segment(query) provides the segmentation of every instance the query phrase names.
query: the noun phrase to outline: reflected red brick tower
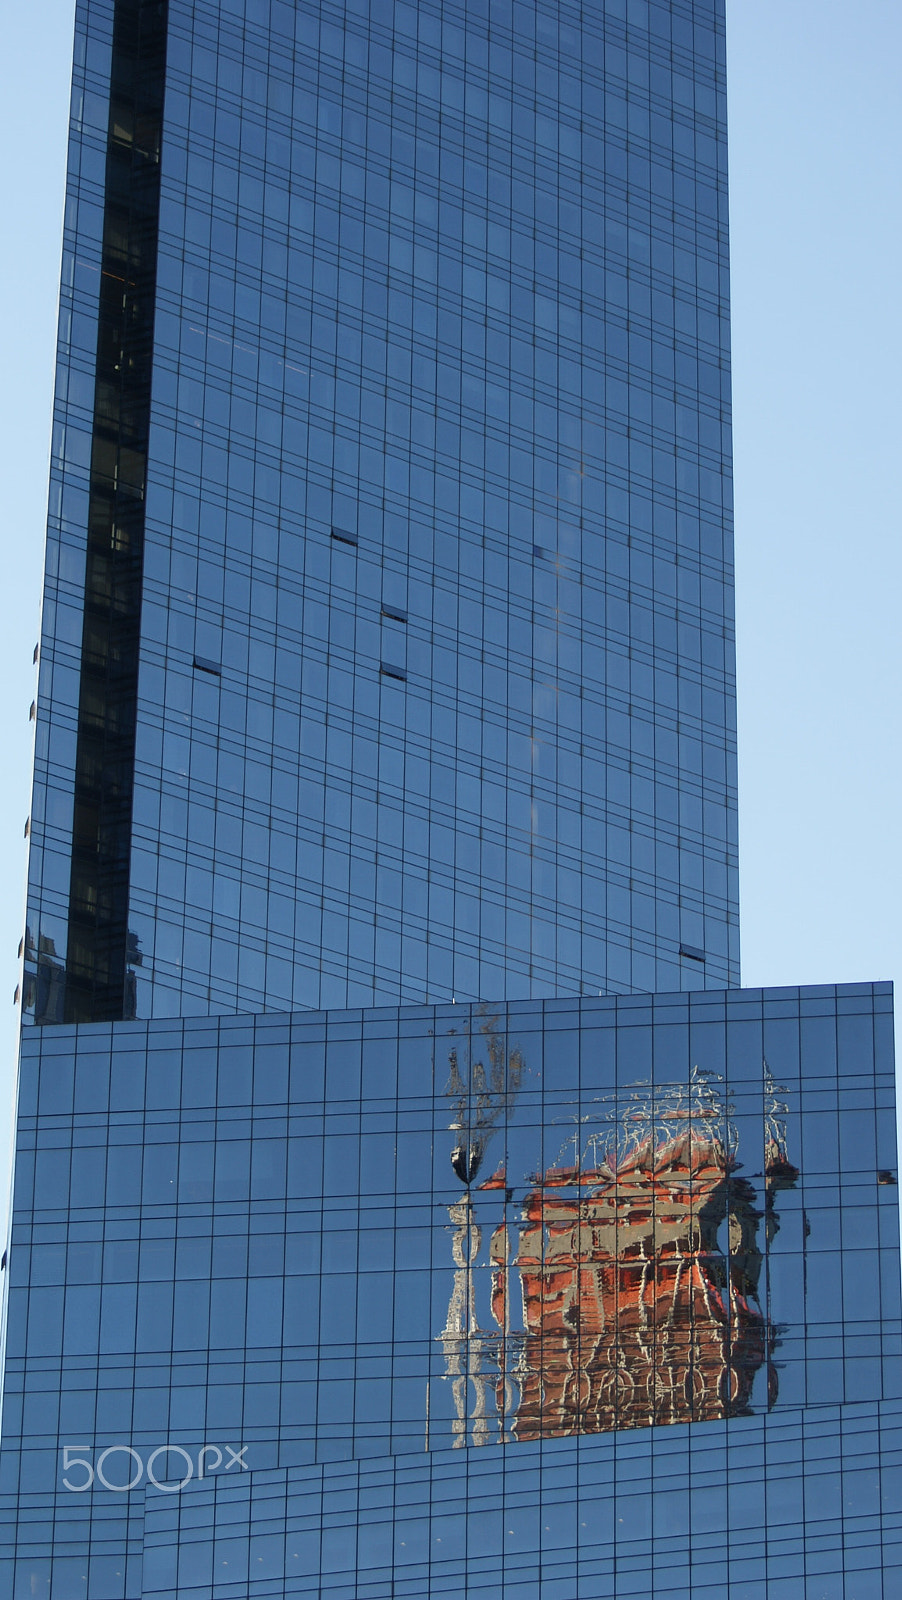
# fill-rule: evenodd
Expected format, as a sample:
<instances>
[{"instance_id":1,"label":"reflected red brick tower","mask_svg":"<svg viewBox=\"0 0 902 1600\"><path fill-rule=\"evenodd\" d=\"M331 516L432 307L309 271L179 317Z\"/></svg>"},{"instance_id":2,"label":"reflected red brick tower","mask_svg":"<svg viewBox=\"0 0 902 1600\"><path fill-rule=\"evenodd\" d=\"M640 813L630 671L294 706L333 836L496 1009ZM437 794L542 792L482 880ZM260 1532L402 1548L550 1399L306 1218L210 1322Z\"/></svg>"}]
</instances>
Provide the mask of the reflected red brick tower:
<instances>
[{"instance_id":1,"label":"reflected red brick tower","mask_svg":"<svg viewBox=\"0 0 902 1600\"><path fill-rule=\"evenodd\" d=\"M754 1376L766 1359L769 1336L765 1317L749 1295L748 1266L757 1221L748 1184L729 1179L730 1161L721 1142L688 1131L660 1147L649 1138L613 1172L549 1169L528 1196L516 1260L523 1291L526 1328L522 1362L522 1388L514 1429L519 1439L723 1417L746 1409ZM497 1272L493 1309L502 1321L505 1272ZM716 1233L729 1215L729 1258L718 1249Z\"/></svg>"},{"instance_id":2,"label":"reflected red brick tower","mask_svg":"<svg viewBox=\"0 0 902 1600\"><path fill-rule=\"evenodd\" d=\"M713 1085L696 1072L686 1090L673 1087L651 1102L631 1104L623 1120L624 1136L598 1160L550 1166L536 1178L525 1199L515 1244L506 1222L495 1230L490 1245L493 1317L501 1331L496 1406L518 1440L659 1424L716 1419L748 1411L755 1375L768 1362L768 1394L776 1397L776 1375L769 1358L776 1334L757 1296L763 1258L758 1229L764 1216L764 1250L776 1227L774 1191L792 1184L798 1174L786 1157L784 1131L772 1093L765 1142L765 1212L752 1185L738 1174L734 1133ZM506 1180L497 1175L483 1187L497 1187ZM522 1301L523 1332L516 1331Z\"/></svg>"}]
</instances>

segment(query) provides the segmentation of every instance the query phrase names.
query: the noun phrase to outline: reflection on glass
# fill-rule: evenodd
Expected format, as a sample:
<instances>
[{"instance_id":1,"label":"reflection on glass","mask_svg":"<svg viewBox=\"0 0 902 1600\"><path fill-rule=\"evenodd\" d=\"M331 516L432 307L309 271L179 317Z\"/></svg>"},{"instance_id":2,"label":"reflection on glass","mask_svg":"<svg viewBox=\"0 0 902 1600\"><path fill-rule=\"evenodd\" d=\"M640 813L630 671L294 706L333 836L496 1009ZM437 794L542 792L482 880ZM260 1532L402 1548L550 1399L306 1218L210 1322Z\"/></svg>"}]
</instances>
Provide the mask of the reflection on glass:
<instances>
[{"instance_id":1,"label":"reflection on glass","mask_svg":"<svg viewBox=\"0 0 902 1600\"><path fill-rule=\"evenodd\" d=\"M452 1130L457 1136L451 1154L452 1171L467 1187L466 1195L448 1208L453 1231L452 1252L455 1267L454 1282L442 1339L447 1375L451 1381L455 1415L452 1425L455 1447L468 1443L467 1394L471 1388L475 1396L469 1419L471 1442L483 1444L492 1436L490 1393L495 1388L501 1418L511 1415L513 1391L506 1369L506 1343L499 1348L498 1334L478 1328L474 1273L481 1249L482 1232L474 1217L470 1191L494 1131L503 1118L512 1116L523 1077L523 1059L516 1049L507 1054L495 1017L485 1016L481 1029L489 1069L480 1059L464 1060L456 1048L449 1053L450 1076L447 1091L453 1105ZM479 1187L504 1187L504 1180L496 1176Z\"/></svg>"},{"instance_id":2,"label":"reflection on glass","mask_svg":"<svg viewBox=\"0 0 902 1600\"><path fill-rule=\"evenodd\" d=\"M776 1399L777 1381L772 1356L778 1332L760 1288L765 1257L777 1230L775 1195L799 1176L786 1153L785 1109L765 1068L764 1213L754 1184L739 1175L736 1132L717 1077L694 1070L687 1084L644 1085L595 1102L587 1115L574 1116L575 1131L555 1160L528 1176L518 1204L505 1163L475 1189L472 1182L503 1109L510 1124L524 1065L518 1056L506 1082L503 1051L495 1039L493 1079L471 1067L468 1086L454 1057L449 1090L455 1103L453 1168L467 1192L449 1207L455 1273L442 1344L454 1402L454 1444L522 1440L659 1424L716 1419L749 1413L755 1376L766 1365L769 1404ZM502 1214L486 1226L490 1192L496 1191ZM486 1275L491 1285L482 1325L479 1310Z\"/></svg>"}]
</instances>

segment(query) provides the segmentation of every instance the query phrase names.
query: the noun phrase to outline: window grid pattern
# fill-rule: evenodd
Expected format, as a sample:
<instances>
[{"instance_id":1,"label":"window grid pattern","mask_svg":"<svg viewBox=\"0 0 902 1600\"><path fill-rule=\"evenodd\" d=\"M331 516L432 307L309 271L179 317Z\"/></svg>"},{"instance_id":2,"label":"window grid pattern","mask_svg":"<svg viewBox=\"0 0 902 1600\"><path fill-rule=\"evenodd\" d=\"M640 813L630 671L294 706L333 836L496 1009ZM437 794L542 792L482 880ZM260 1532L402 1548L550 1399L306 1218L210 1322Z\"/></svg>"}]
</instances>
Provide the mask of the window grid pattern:
<instances>
[{"instance_id":1,"label":"window grid pattern","mask_svg":"<svg viewBox=\"0 0 902 1600\"><path fill-rule=\"evenodd\" d=\"M719 8L619 7L318 4L223 9L210 1L170 7L129 926L138 1015L717 986L737 979L734 726L723 24ZM46 982L65 945L33 873L32 945L47 920Z\"/></svg>"},{"instance_id":2,"label":"window grid pattern","mask_svg":"<svg viewBox=\"0 0 902 1600\"><path fill-rule=\"evenodd\" d=\"M495 1015L468 1006L44 1029L26 1038L20 1101L15 1219L10 1257L2 1470L3 1517L18 1521L18 1577L0 1567L0 1593L25 1594L59 1562L50 1600L86 1572L85 1600L131 1600L142 1592L138 1562L148 1460L165 1486L210 1445L225 1481L229 1449L246 1449L247 1480L234 1468L232 1486L271 1472L320 1468L358 1456L362 1474L399 1471L438 1520L450 1514L435 1485L484 1469L440 1466L440 1459L490 1460L503 1492L520 1493L522 1466L617 1471L617 1493L627 1495L634 1468L644 1486L649 1450L673 1483L654 1499L666 1556L691 1490L693 1547L703 1569L724 1547L722 1452L737 1449L735 1494L749 1509L757 1567L775 1585L829 1553L827 1574L872 1567L877 1528L875 1419L881 1407L883 1469L898 1468L900 1304L891 995L888 984L512 1004ZM529 1339L518 1362L499 1362L500 1328L514 1348L517 1322L498 1311L499 1219L520 1243L517 1271L526 1284L529 1194L543 1169L554 1205L578 1139L584 1162L601 1165L597 1138L656 1094L660 1122L672 1119L674 1083L715 1095L718 1137L739 1159L714 1251L759 1263L752 1295L769 1342L749 1364L747 1387L721 1383L719 1412L697 1406L698 1382L684 1365L681 1410L593 1412L547 1399L539 1430L527 1416ZM64 1488L64 1445L107 1475L86 1494ZM802 1532L783 1517L786 1461L812 1521L803 1568ZM598 1552L593 1531L585 1555L602 1595L615 1551ZM757 1198L757 1224L743 1242L740 1201L748 1183ZM466 1554L459 1545L430 1580L439 1594ZM191 1538L182 1583L207 1585ZM461 1220L471 1232L470 1281L458 1252ZM557 1595L552 1536L542 1596ZM590 1386L600 1368L585 1350L576 1360ZM362 1533L360 1585L376 1560ZM739 1462L758 1462L744 1500ZM267 1570L274 1594L301 1592ZM543 1355L546 1388L553 1389L554 1350ZM693 1559L692 1594L711 1580ZM460 1081L473 1091L464 1134ZM476 1539L483 1479L469 1508ZM797 1478L801 1448L819 1465ZM775 1197L766 1182L768 1164L783 1180ZM509 1075L500 1089L489 1067L499 1060ZM461 1179L460 1146L468 1150L470 1184ZM471 1311L455 1322L463 1283ZM493 1563L498 1524L485 1523ZM674 1237L666 1206L655 1226ZM459 1387L463 1327L466 1383ZM492 1087L482 1099L480 1062Z\"/></svg>"},{"instance_id":3,"label":"window grid pattern","mask_svg":"<svg viewBox=\"0 0 902 1600\"><path fill-rule=\"evenodd\" d=\"M259 1473L241 1482L219 1476L177 1498L148 1491L144 1535L144 1595L166 1594L176 1600L258 1600L316 1593L337 1600L474 1594L506 1600L541 1600L577 1593L593 1600L616 1600L635 1595L651 1600L800 1600L850 1593L865 1600L891 1600L897 1591L902 1557L899 1504L899 1401L877 1407L858 1405L733 1422L715 1437L692 1438L692 1474L686 1474L686 1441L672 1442L663 1432L529 1448L529 1460L508 1460L500 1480L491 1457L471 1452L465 1461L434 1457L427 1468L412 1462L342 1464Z\"/></svg>"}]
</instances>

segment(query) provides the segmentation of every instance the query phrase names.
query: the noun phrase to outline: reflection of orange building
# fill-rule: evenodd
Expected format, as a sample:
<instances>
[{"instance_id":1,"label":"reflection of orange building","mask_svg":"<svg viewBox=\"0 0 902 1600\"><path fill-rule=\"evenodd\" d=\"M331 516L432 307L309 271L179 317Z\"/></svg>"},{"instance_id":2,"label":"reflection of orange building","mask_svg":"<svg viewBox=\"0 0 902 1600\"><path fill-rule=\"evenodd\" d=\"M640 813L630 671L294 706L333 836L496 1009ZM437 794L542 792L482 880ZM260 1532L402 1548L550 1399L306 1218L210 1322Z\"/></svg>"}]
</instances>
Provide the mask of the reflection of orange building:
<instances>
[{"instance_id":1,"label":"reflection of orange building","mask_svg":"<svg viewBox=\"0 0 902 1600\"><path fill-rule=\"evenodd\" d=\"M768 1356L768 1323L754 1300L761 1261L756 1239L759 1216L750 1184L732 1174L733 1161L718 1136L684 1125L663 1141L651 1135L634 1144L624 1157L582 1172L575 1166L548 1169L527 1195L516 1257L510 1261L507 1227L497 1229L492 1242L492 1312L502 1331L510 1329L514 1307L507 1303L511 1270L519 1270L526 1331L516 1339L522 1355L511 1373L521 1389L512 1430L519 1439L724 1417L747 1409L754 1377Z\"/></svg>"}]
</instances>

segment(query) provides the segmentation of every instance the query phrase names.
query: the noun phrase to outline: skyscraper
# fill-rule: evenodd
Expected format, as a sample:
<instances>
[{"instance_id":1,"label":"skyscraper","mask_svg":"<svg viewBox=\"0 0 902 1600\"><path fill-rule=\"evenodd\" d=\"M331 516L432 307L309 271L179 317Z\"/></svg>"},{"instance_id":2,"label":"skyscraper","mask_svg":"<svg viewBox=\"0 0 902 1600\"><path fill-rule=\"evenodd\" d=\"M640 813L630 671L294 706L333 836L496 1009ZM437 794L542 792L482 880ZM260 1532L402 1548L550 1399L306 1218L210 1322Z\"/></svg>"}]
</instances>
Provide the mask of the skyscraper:
<instances>
[{"instance_id":1,"label":"skyscraper","mask_svg":"<svg viewBox=\"0 0 902 1600\"><path fill-rule=\"evenodd\" d=\"M118 1600L145 1595L573 1595L887 1596L894 1593L900 1325L890 995L885 985L764 993L738 990L723 19L720 3L567 5L563 0L110 0L79 3L23 993L23 1037L0 1491L17 1535L2 1594Z\"/></svg>"},{"instance_id":2,"label":"skyscraper","mask_svg":"<svg viewBox=\"0 0 902 1600\"><path fill-rule=\"evenodd\" d=\"M370 6L164 7L154 4L78 10L84 47L64 275L63 379L58 400L38 772L29 926L37 1020L204 1014L308 1006L669 989L737 981L723 98L720 31L674 6L637 29L605 11Z\"/></svg>"}]
</instances>

